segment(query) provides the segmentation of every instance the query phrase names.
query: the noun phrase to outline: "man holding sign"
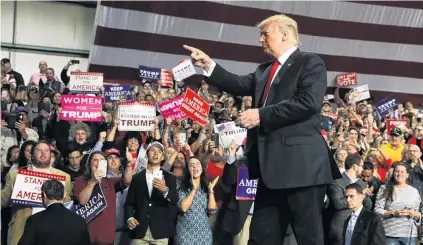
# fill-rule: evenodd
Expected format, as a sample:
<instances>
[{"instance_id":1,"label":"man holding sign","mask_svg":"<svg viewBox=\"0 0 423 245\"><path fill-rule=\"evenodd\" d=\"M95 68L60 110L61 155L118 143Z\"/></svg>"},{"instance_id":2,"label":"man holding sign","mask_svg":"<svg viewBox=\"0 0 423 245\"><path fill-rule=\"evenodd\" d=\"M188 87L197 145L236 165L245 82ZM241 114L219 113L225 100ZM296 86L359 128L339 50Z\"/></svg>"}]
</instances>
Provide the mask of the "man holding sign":
<instances>
[{"instance_id":1,"label":"man holding sign","mask_svg":"<svg viewBox=\"0 0 423 245\"><path fill-rule=\"evenodd\" d=\"M240 114L238 123L248 129L246 149L250 179L259 178L255 203L254 216L252 220L249 244L283 244L283 235L287 230L288 224L292 223L299 245L324 245L321 212L327 185L335 179L342 177L320 131L320 110L327 86L326 68L324 62L318 55L300 52L297 23L292 19L284 15L274 15L258 24L260 31L260 41L265 53L273 57L272 61L261 64L254 72L243 76L232 74L217 64L205 53L199 49L185 45L184 48L190 51L195 65L204 69L208 82L235 96L252 96L253 104L252 108Z\"/></svg>"},{"instance_id":2,"label":"man holding sign","mask_svg":"<svg viewBox=\"0 0 423 245\"><path fill-rule=\"evenodd\" d=\"M14 214L11 222L9 225L8 240L7 245L16 245L21 237L22 236L27 218L38 210L34 206L42 207L42 202L40 192L41 185L47 179L38 176L46 176L60 178L61 175L65 181L65 194L64 201L68 202L72 193L72 188L70 176L62 171L56 169L50 166L51 152L49 145L45 142L41 141L32 148L31 154L32 164L25 169L26 174L18 173L21 169L13 171L8 173L5 186L1 193L1 206L6 207L10 204L11 200L19 200L22 204L13 204Z\"/></svg>"}]
</instances>

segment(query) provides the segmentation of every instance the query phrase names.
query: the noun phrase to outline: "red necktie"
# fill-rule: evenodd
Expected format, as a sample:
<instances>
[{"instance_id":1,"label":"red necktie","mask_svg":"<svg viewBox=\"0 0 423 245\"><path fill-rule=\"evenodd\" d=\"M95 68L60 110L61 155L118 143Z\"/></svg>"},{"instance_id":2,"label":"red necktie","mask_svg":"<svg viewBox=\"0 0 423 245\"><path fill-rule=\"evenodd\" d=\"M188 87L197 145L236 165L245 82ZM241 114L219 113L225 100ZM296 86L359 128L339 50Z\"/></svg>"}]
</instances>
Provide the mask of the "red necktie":
<instances>
[{"instance_id":1,"label":"red necktie","mask_svg":"<svg viewBox=\"0 0 423 245\"><path fill-rule=\"evenodd\" d=\"M269 76L267 81L266 84L261 100L259 106L260 107L264 106L264 104L269 93L273 78L275 75L277 69L279 65L279 64L278 60L275 60L271 68Z\"/></svg>"}]
</instances>

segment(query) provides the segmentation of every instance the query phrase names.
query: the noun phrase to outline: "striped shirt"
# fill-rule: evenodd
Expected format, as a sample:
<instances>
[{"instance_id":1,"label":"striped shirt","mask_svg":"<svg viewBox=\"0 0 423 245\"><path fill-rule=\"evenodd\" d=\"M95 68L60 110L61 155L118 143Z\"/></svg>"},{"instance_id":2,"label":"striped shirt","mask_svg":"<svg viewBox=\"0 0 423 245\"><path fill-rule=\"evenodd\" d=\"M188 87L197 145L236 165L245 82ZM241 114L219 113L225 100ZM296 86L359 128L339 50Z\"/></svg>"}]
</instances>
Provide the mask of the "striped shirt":
<instances>
[{"instance_id":1,"label":"striped shirt","mask_svg":"<svg viewBox=\"0 0 423 245\"><path fill-rule=\"evenodd\" d=\"M383 193L387 186L383 185L380 189L377 194L375 208L375 212L382 215L387 211L401 210L405 209L409 209L419 211L421 199L417 189L411 186L404 188L394 188L393 201L387 202L385 197L383 197ZM387 238L388 237L417 237L417 232L418 228L417 225L420 225L420 221L417 222L411 218L405 217L389 217L382 220Z\"/></svg>"}]
</instances>

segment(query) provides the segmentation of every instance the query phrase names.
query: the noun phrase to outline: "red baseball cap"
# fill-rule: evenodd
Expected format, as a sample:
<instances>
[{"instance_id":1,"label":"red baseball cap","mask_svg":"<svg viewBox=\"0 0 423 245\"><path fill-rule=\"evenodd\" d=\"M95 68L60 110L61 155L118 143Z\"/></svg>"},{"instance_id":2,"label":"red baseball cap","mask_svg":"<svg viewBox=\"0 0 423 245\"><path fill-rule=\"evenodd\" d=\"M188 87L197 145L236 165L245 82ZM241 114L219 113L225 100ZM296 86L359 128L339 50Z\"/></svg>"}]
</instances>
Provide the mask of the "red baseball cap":
<instances>
[{"instance_id":1,"label":"red baseball cap","mask_svg":"<svg viewBox=\"0 0 423 245\"><path fill-rule=\"evenodd\" d=\"M111 149L107 149L105 152L105 153L107 157L113 154L115 154L120 157L121 155L120 156L120 151L118 149L114 148L109 148Z\"/></svg>"}]
</instances>

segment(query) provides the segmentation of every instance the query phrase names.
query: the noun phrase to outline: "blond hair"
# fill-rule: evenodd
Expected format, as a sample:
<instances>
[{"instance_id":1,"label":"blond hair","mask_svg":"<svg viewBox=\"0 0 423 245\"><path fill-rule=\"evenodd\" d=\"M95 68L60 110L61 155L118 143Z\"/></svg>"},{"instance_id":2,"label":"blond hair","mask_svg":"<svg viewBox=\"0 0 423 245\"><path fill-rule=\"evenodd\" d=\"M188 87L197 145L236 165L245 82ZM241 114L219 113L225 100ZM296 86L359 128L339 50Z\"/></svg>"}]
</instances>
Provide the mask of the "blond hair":
<instances>
[{"instance_id":1,"label":"blond hair","mask_svg":"<svg viewBox=\"0 0 423 245\"><path fill-rule=\"evenodd\" d=\"M265 25L269 25L270 24L275 23L277 28L278 28L281 33L286 30L290 33L293 39L292 44L296 46L300 45L299 37L298 28L297 22L293 19L283 14L278 14L280 15L274 15L267 18L256 25L256 27L257 27L261 30L263 29Z\"/></svg>"}]
</instances>

